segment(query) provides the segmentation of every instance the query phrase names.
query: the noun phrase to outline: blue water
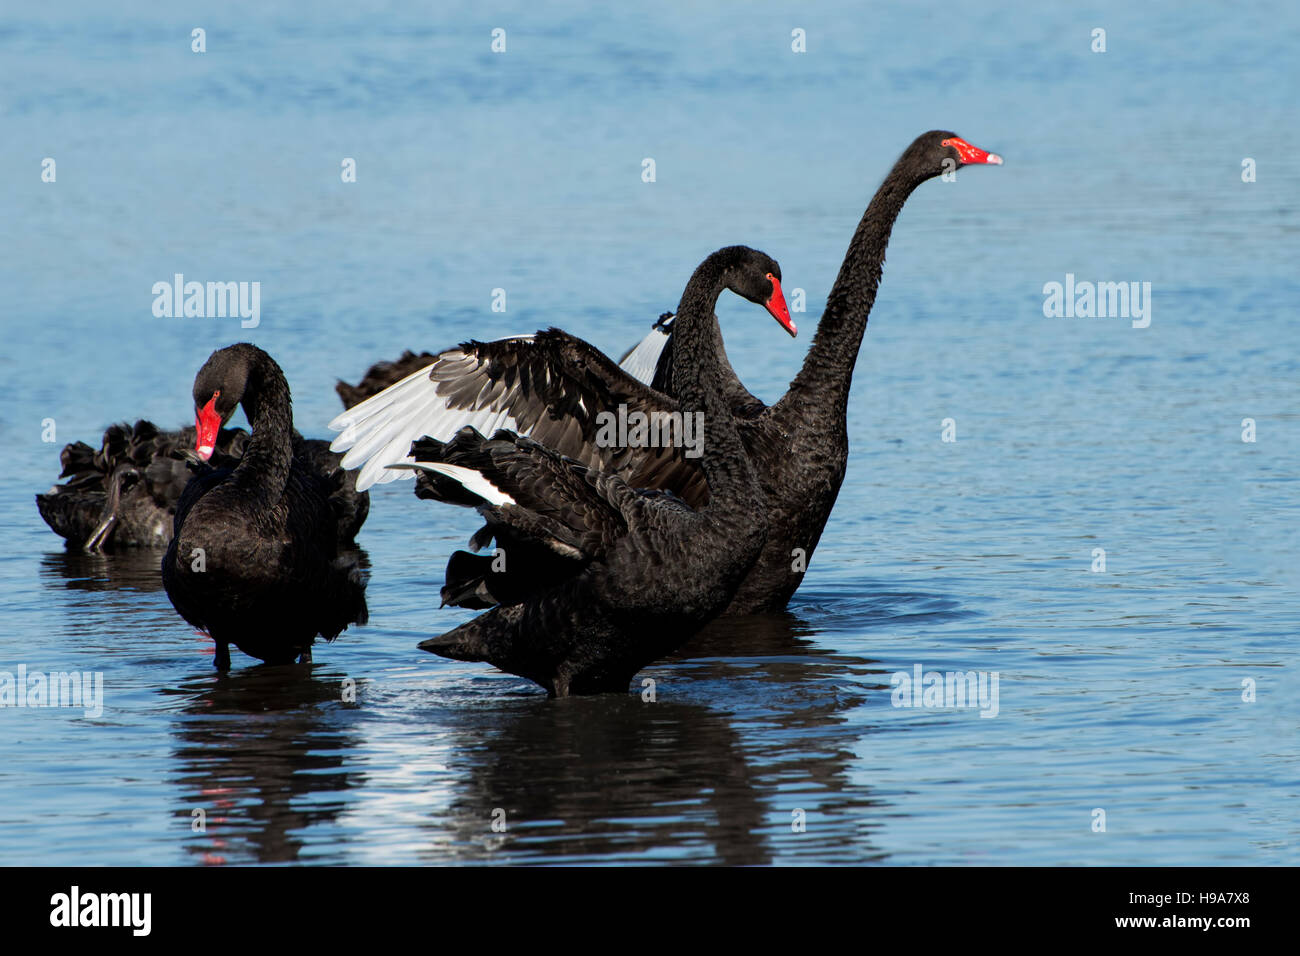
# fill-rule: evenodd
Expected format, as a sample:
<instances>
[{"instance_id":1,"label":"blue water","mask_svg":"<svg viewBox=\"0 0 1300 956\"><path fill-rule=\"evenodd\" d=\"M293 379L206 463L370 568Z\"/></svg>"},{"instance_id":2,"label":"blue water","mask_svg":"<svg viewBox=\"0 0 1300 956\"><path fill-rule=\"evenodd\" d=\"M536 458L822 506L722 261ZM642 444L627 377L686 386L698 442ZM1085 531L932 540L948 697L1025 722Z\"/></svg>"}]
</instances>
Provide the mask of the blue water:
<instances>
[{"instance_id":1,"label":"blue water","mask_svg":"<svg viewBox=\"0 0 1300 956\"><path fill-rule=\"evenodd\" d=\"M333 1L279 14L238 2L197 13L147 4L62 4L11 11L0 28L1 432L8 460L0 487L0 670L103 672L105 710L0 708L0 862L96 864L590 862L997 864L1295 864L1300 858L1296 635L1300 374L1295 352L1300 18L1293 5L1091 4L1084 12L1025 4L673 3L598 12L533 4L397 6L373 13ZM280 360L294 389L297 427L319 437L339 407L331 386L401 352L559 325L616 354L638 339L712 249L741 241L771 253L808 300L797 342L733 298L718 309L732 362L756 394L774 401L796 370L861 210L897 155L920 131L948 127L1007 161L922 186L900 217L856 375L849 418L853 457L834 515L789 614L716 623L675 656L646 669L657 695L551 701L522 679L421 653L414 645L469 616L436 607L445 557L477 526L473 515L415 500L407 482L378 488L361 541L372 562L371 623L318 650L312 668L267 669L242 656L228 678L212 672L211 646L173 613L157 578L157 556L66 555L31 501L56 479L59 448L119 420L188 421L193 374L214 347L251 339ZM194 280L261 282L261 325L244 331L237 319L155 318L151 286L180 272ZM999 712L892 707L891 674L922 669L998 672ZM1043 316L1043 285L1081 280L1151 282L1151 322ZM207 29L207 53L190 52L192 28ZM492 28L506 29L506 53L490 52ZM356 159L357 183L340 182L343 158ZM792 29L806 30L807 53L790 51ZM1107 52L1091 52L1093 28L1107 30ZM56 160L57 182L41 182L43 158Z\"/></svg>"}]
</instances>

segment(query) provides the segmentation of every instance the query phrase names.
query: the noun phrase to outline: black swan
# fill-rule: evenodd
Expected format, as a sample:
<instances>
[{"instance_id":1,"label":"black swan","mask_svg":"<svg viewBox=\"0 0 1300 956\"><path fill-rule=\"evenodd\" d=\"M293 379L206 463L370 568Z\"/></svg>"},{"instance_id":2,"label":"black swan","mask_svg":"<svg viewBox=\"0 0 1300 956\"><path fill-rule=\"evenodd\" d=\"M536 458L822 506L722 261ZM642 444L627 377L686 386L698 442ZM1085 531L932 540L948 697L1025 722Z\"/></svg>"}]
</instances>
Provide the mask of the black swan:
<instances>
[{"instance_id":1,"label":"black swan","mask_svg":"<svg viewBox=\"0 0 1300 956\"><path fill-rule=\"evenodd\" d=\"M847 406L854 367L879 285L886 249L894 224L908 197L920 184L959 166L1003 163L1002 157L974 146L948 130L923 133L902 154L873 197L852 238L805 362L785 395L770 408L740 387L733 404L737 414L755 418L755 431L741 430L747 446L756 457L770 513L770 530L767 547L736 595L726 614L762 613L783 610L797 589L836 500L848 459ZM663 315L649 334L633 350L643 367L660 351L651 385L672 395L673 320Z\"/></svg>"},{"instance_id":2,"label":"black swan","mask_svg":"<svg viewBox=\"0 0 1300 956\"><path fill-rule=\"evenodd\" d=\"M163 431L149 421L140 420L133 424L112 424L104 433L98 451L81 441L65 445L60 455L63 483L54 485L48 493L36 495L38 510L51 529L64 538L68 546L93 551L135 547L164 547L170 542L175 506L191 473L183 460L187 449L193 447L196 433L193 427L176 432ZM222 460L239 455L246 432L222 429L216 443L216 456Z\"/></svg>"},{"instance_id":3,"label":"black swan","mask_svg":"<svg viewBox=\"0 0 1300 956\"><path fill-rule=\"evenodd\" d=\"M848 463L847 404L854 366L877 290L891 229L910 193L922 183L960 165L1001 164L1003 160L944 130L922 134L905 150L872 199L853 236L806 360L786 394L770 408L747 391L724 358L716 322L712 325L729 399L744 443L756 462L770 519L768 544L725 613L739 614L782 610L798 587L835 502ZM386 465L403 460L409 440L462 424L504 423L577 460L619 473L638 486L670 490L694 506L708 497L696 461L664 455L656 449L635 449L613 458L596 444L595 415L625 402L649 413L671 408L660 389L670 384L671 354L658 355L671 336L663 318L656 329L623 359L641 375L655 365L658 387L647 387L608 363L603 365L587 352L568 354L543 337L471 344L440 354L437 362L335 419L331 427L345 429L331 447L346 451L344 467L362 467L358 487L367 487Z\"/></svg>"},{"instance_id":4,"label":"black swan","mask_svg":"<svg viewBox=\"0 0 1300 956\"><path fill-rule=\"evenodd\" d=\"M39 512L48 525L72 547L88 551L107 551L136 547L164 548L170 543L177 503L199 460L195 452L196 432L193 426L166 432L145 419L132 424L114 424L105 431L98 452L81 441L66 445L60 454L64 482L35 497ZM355 474L341 468L341 455L330 451L326 441L304 438L293 432L294 453L331 484L330 503L336 514L339 544L351 545L368 513L369 495L356 489ZM209 464L215 467L235 467L249 437L244 429L220 429Z\"/></svg>"},{"instance_id":5,"label":"black swan","mask_svg":"<svg viewBox=\"0 0 1300 956\"><path fill-rule=\"evenodd\" d=\"M364 624L367 616L359 552L340 552L336 516L329 499L333 486L294 452L291 401L288 384L278 364L263 350L248 344L237 344L212 353L194 382L198 457L211 458L220 429L242 404L252 429L242 456L233 468L206 468L189 481L177 507L173 537L162 563L163 584L174 606L185 620L210 634L217 645L215 665L222 670L230 667L229 644L270 664L309 660L316 635L331 641L351 623Z\"/></svg>"},{"instance_id":6,"label":"black swan","mask_svg":"<svg viewBox=\"0 0 1300 956\"><path fill-rule=\"evenodd\" d=\"M675 333L697 361L676 363L673 382L680 420L702 421L708 433L697 462L711 492L707 505L693 508L671 493L640 490L620 476L571 460L535 441L502 428L489 439L470 426L461 429L449 443L426 437L410 448L415 462L394 466L420 471L417 487L421 497L476 507L488 524L476 537L480 545L495 537L505 564L500 576L509 598L479 617L419 647L458 660L484 661L540 684L553 696L626 691L638 669L676 648L727 606L734 590L759 554L766 536L765 513L752 505L761 493L753 463L741 443L724 397L725 375L710 342L713 307L724 288L763 305L783 323L789 320L775 261L747 247L728 247L712 254L697 268L683 294ZM449 583L461 557L484 562L492 559L460 552L448 566Z\"/></svg>"}]
</instances>

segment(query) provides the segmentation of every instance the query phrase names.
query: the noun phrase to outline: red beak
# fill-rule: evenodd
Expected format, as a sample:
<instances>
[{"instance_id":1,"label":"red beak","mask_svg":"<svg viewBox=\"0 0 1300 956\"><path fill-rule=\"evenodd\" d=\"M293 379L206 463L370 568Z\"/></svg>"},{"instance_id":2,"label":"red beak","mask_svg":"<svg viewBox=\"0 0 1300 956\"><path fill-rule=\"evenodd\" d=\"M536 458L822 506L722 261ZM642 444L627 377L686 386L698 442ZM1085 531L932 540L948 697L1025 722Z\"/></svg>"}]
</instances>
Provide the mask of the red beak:
<instances>
[{"instance_id":1,"label":"red beak","mask_svg":"<svg viewBox=\"0 0 1300 956\"><path fill-rule=\"evenodd\" d=\"M792 337L797 337L797 328L790 316L788 308L779 280L769 272L766 277L772 282L773 292L765 304L766 308L773 316Z\"/></svg>"},{"instance_id":2,"label":"red beak","mask_svg":"<svg viewBox=\"0 0 1300 956\"><path fill-rule=\"evenodd\" d=\"M943 141L941 145L954 147L958 151L963 165L982 164L991 164L1000 165L1004 163L1000 155L983 150L958 137L953 137Z\"/></svg>"},{"instance_id":3,"label":"red beak","mask_svg":"<svg viewBox=\"0 0 1300 956\"><path fill-rule=\"evenodd\" d=\"M222 423L221 418L215 408L215 403L221 392L217 391L203 408L196 412L196 427L197 437L195 450L201 460L208 461L214 452L219 430Z\"/></svg>"}]
</instances>

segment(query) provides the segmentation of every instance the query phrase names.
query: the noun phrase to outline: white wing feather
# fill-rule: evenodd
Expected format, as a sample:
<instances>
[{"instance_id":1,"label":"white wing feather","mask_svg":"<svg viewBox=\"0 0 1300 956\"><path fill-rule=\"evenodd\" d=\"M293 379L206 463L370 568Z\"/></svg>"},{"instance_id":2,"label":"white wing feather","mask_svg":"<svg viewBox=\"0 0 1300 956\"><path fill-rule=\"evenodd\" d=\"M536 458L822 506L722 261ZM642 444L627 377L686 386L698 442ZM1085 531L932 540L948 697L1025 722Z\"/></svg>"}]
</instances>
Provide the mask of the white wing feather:
<instances>
[{"instance_id":1,"label":"white wing feather","mask_svg":"<svg viewBox=\"0 0 1300 956\"><path fill-rule=\"evenodd\" d=\"M498 506L516 504L515 500L507 493L498 488L479 472L470 468L442 463L414 462L408 465L404 463L388 466L392 469L413 475L415 470L422 470L442 474L456 481L469 491L477 495L490 504Z\"/></svg>"},{"instance_id":2,"label":"white wing feather","mask_svg":"<svg viewBox=\"0 0 1300 956\"><path fill-rule=\"evenodd\" d=\"M655 326L620 363L620 367L642 383L648 385L652 382L661 354L669 339L669 333L661 327Z\"/></svg>"},{"instance_id":3,"label":"white wing feather","mask_svg":"<svg viewBox=\"0 0 1300 956\"><path fill-rule=\"evenodd\" d=\"M490 408L468 410L451 407L437 389L439 383L430 379L430 370L439 363L435 361L334 418L329 424L330 429L341 431L331 444L331 451L346 452L341 463L346 469L358 469L357 490L364 490L373 485L414 476L409 469L391 469L390 465L415 463L409 455L411 443L425 436L448 442L462 427L470 426L489 436L499 427L519 431L517 424L507 411ZM458 349L438 357L443 360L464 356ZM531 341L532 335L508 337Z\"/></svg>"}]
</instances>

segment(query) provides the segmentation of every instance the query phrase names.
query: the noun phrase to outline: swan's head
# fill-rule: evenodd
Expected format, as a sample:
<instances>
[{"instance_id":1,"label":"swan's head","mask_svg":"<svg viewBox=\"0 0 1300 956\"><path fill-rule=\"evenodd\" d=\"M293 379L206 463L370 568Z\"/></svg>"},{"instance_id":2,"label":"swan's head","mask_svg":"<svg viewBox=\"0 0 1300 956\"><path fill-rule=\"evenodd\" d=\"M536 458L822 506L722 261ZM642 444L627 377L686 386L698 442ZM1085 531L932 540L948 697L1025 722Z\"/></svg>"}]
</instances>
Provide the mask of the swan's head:
<instances>
[{"instance_id":1,"label":"swan's head","mask_svg":"<svg viewBox=\"0 0 1300 956\"><path fill-rule=\"evenodd\" d=\"M933 130L918 137L903 155L908 164L927 178L953 171L959 166L976 165L1002 165L1003 157L975 146L951 131Z\"/></svg>"},{"instance_id":2,"label":"swan's head","mask_svg":"<svg viewBox=\"0 0 1300 956\"><path fill-rule=\"evenodd\" d=\"M724 265L722 276L725 287L750 301L763 306L792 337L797 335L797 327L791 318L781 285L781 271L778 263L763 252L744 246L736 246L723 249L714 254Z\"/></svg>"},{"instance_id":3,"label":"swan's head","mask_svg":"<svg viewBox=\"0 0 1300 956\"><path fill-rule=\"evenodd\" d=\"M197 436L195 450L200 459L206 461L211 458L215 448L219 431L231 418L247 392L250 372L256 358L261 350L247 344L238 344L215 351L207 360L196 377L193 388Z\"/></svg>"}]
</instances>

